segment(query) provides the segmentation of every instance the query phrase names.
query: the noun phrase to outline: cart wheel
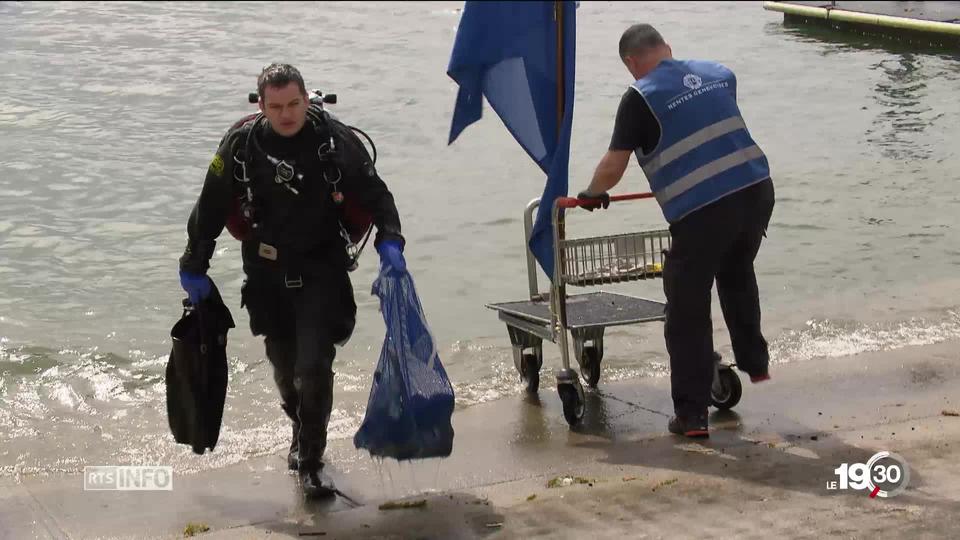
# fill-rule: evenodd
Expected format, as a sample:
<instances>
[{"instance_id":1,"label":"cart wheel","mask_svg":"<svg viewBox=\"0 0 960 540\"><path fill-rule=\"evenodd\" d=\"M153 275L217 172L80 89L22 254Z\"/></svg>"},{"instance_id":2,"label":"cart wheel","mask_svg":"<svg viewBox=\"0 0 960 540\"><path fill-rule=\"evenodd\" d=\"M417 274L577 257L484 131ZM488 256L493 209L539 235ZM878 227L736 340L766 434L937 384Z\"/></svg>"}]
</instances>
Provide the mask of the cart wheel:
<instances>
[{"instance_id":1,"label":"cart wheel","mask_svg":"<svg viewBox=\"0 0 960 540\"><path fill-rule=\"evenodd\" d=\"M537 393L539 388L539 372L542 366L542 361L536 354L530 353L524 353L522 356L522 372L521 374L522 380L526 382L526 386L525 390L529 393Z\"/></svg>"},{"instance_id":2,"label":"cart wheel","mask_svg":"<svg viewBox=\"0 0 960 540\"><path fill-rule=\"evenodd\" d=\"M731 368L721 368L718 373L720 392L711 389L711 403L717 408L723 410L729 410L739 403L742 396L742 384L737 374Z\"/></svg>"},{"instance_id":3,"label":"cart wheel","mask_svg":"<svg viewBox=\"0 0 960 540\"><path fill-rule=\"evenodd\" d=\"M601 369L600 355L598 349L594 346L585 346L582 350L582 355L580 361L581 373L587 384L591 388L596 388L600 379Z\"/></svg>"},{"instance_id":4,"label":"cart wheel","mask_svg":"<svg viewBox=\"0 0 960 540\"><path fill-rule=\"evenodd\" d=\"M578 380L572 383L564 383L558 384L558 391L562 403L564 416L570 426L576 426L582 419L585 412L585 400L582 386Z\"/></svg>"}]
</instances>

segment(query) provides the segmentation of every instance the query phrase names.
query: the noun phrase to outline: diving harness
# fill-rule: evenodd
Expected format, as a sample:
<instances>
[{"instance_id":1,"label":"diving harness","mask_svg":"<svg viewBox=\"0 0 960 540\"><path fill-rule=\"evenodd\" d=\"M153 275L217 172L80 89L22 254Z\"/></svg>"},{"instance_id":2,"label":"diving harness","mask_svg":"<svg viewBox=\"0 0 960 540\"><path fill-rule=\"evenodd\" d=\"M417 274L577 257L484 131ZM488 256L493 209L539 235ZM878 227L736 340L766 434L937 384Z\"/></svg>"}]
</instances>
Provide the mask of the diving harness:
<instances>
[{"instance_id":1,"label":"diving harness","mask_svg":"<svg viewBox=\"0 0 960 540\"><path fill-rule=\"evenodd\" d=\"M351 233L344 224L343 213L344 194L337 189L337 185L342 179L336 142L327 122L326 115L334 116L323 109L323 103L336 103L336 96L332 94L324 95L317 90L309 93L310 104L319 106L319 112L310 106L307 110L308 119L312 121L315 130L324 133L328 139L319 145L316 152L322 168L322 176L331 189L332 200L339 210L337 219L341 238L345 241L347 253L349 258L348 271L354 271L358 266L358 260L372 232L373 225L370 221L360 225L363 231L355 230ZM234 151L233 159L238 166L234 168L234 179L244 188L239 203L240 217L253 229L258 228L253 205L254 197L251 178L247 174L247 157L251 155L251 147L256 145L256 150L265 157L275 168L274 181L298 197L301 193L294 184L303 182L303 174L297 171L294 166L265 152L256 141L255 130L260 122L266 118L261 112L243 119L239 124L253 122L246 136L242 153ZM372 148L372 165L376 164L377 154L376 147L372 140L365 132L353 126L345 126L363 136ZM250 93L250 102L257 102L256 93ZM328 128L324 132L320 126Z\"/></svg>"}]
</instances>

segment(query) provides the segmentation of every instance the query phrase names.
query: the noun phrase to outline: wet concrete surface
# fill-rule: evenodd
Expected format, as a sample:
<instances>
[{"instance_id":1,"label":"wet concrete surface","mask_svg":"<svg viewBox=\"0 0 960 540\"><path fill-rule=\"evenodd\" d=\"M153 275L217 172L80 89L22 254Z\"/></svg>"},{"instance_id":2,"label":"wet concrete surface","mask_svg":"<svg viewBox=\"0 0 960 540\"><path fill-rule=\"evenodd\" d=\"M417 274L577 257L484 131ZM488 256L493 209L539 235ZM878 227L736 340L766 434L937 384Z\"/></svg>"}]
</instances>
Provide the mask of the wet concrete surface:
<instances>
[{"instance_id":1,"label":"wet concrete surface","mask_svg":"<svg viewBox=\"0 0 960 540\"><path fill-rule=\"evenodd\" d=\"M860 524L880 535L903 526L933 538L949 529L923 529L923 523L949 527L960 513L960 469L952 458L960 444L960 419L941 413L960 408L960 356L954 343L776 366L771 381L752 386L744 375L744 400L732 411L712 412L710 440L690 441L668 434L666 424L671 408L668 378L655 378L600 384L600 390L587 391L587 407L582 425L572 429L566 424L555 388L544 386L537 397L524 394L455 412L455 452L447 459L408 464L378 463L354 450L350 441L338 441L329 448L330 471L345 496L326 501L304 501L282 455L256 457L236 466L175 478L173 492L83 492L81 477L24 478L0 484L0 538L53 538L176 537L189 522L207 525L213 538L301 537L454 538L569 536L619 537L639 522L647 523L644 534L678 536L669 524L685 516L749 512L751 501L765 499L778 519L776 528L760 520L740 532L736 523L683 530L745 537L812 526L822 534L848 529L798 521L806 511L845 512L842 519ZM896 503L901 510L877 518L875 500L852 493L825 490L840 463L864 462L879 450L895 451L912 463L910 487L904 494L879 504ZM666 492L677 494L676 504L654 519L641 505L652 496L660 509ZM386 500L427 500L424 508L379 510ZM557 489L545 487L552 478L581 477L587 482ZM603 517L604 508L620 515L612 520Z\"/></svg>"}]
</instances>

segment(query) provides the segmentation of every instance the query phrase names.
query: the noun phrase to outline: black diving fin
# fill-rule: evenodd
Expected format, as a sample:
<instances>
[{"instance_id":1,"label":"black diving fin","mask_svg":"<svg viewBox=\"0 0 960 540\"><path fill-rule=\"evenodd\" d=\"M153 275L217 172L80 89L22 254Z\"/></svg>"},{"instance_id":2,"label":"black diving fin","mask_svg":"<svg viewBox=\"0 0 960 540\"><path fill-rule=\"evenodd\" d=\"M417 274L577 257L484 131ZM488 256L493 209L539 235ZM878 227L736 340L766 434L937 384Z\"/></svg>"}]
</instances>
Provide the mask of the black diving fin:
<instances>
[{"instance_id":1,"label":"black diving fin","mask_svg":"<svg viewBox=\"0 0 960 540\"><path fill-rule=\"evenodd\" d=\"M232 316L215 285L211 282L211 294L198 305L192 305L187 298L183 300L183 315L171 330L172 348L166 368L167 411L170 429L177 443L190 445L194 453L202 455L208 449L213 450L219 438L228 382L228 370L226 348L228 331L236 326Z\"/></svg>"}]
</instances>

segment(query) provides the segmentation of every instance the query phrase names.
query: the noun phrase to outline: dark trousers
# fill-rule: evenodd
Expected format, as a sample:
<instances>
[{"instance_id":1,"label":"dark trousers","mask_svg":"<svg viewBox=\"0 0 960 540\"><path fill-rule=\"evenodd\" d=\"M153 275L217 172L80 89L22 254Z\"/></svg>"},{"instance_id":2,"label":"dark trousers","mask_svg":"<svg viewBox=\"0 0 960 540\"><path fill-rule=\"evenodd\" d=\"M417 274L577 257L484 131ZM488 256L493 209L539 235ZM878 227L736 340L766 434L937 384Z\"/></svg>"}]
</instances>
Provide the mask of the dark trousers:
<instances>
[{"instance_id":1,"label":"dark trousers","mask_svg":"<svg viewBox=\"0 0 960 540\"><path fill-rule=\"evenodd\" d=\"M265 336L266 354L273 367L274 376L281 398L281 407L293 423L292 450L298 450L302 469L316 468L322 461L327 441L327 430L333 403L335 344L345 341L352 334L356 313L352 287L345 269L318 267L302 274L302 287L287 287L285 272L257 270L249 273L242 290L243 303L249 312L252 334Z\"/></svg>"},{"instance_id":2,"label":"dark trousers","mask_svg":"<svg viewBox=\"0 0 960 540\"><path fill-rule=\"evenodd\" d=\"M769 360L768 347L761 331L761 317L758 288L754 267L754 261L770 220L774 204L774 191L772 181L766 180L728 196L690 214L671 226L672 245L665 259L663 277L666 305L665 340L670 359L672 394L675 412L681 415L704 414L709 404L713 370L713 329L711 315L712 288L715 279L722 311L731 339L735 360L739 369L751 375L767 374Z\"/></svg>"}]
</instances>

